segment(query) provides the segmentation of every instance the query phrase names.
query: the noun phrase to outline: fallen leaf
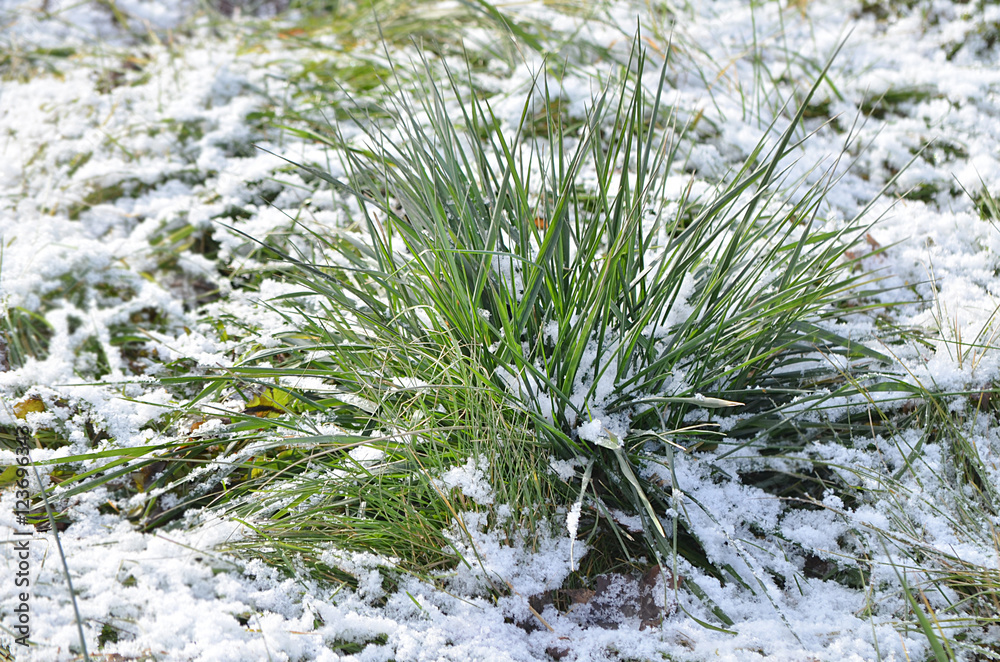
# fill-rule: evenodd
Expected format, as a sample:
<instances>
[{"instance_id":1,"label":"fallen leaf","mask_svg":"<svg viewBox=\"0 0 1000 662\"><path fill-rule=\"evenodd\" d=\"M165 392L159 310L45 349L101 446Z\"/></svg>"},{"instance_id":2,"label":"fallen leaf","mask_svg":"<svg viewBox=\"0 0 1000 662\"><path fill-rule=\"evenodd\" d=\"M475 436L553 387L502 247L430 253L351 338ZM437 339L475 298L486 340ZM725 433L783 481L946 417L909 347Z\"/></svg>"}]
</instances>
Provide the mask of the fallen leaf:
<instances>
[{"instance_id":1,"label":"fallen leaf","mask_svg":"<svg viewBox=\"0 0 1000 662\"><path fill-rule=\"evenodd\" d=\"M566 589L560 592L570 598L571 603L574 605L587 603L594 597L595 593L593 590L580 588L581 589Z\"/></svg>"},{"instance_id":2,"label":"fallen leaf","mask_svg":"<svg viewBox=\"0 0 1000 662\"><path fill-rule=\"evenodd\" d=\"M47 410L44 403L40 398L32 397L15 404L13 408L15 415L18 419L24 420L29 413L35 412L39 413Z\"/></svg>"}]
</instances>

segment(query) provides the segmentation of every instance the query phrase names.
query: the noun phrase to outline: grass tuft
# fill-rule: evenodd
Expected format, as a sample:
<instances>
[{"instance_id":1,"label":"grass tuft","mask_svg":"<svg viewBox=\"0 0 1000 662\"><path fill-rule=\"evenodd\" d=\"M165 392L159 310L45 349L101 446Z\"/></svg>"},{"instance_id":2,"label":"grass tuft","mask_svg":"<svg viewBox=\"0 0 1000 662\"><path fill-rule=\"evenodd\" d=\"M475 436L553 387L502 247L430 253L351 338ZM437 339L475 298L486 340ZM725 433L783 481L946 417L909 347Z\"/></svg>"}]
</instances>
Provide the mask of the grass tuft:
<instances>
[{"instance_id":1,"label":"grass tuft","mask_svg":"<svg viewBox=\"0 0 1000 662\"><path fill-rule=\"evenodd\" d=\"M593 100L584 118L567 117L544 75L528 94L516 125L508 127L486 100L465 94L461 79L449 70L441 86L429 60L424 60L426 87L415 102L399 94L377 113L354 118L363 138L298 130L335 149L343 158L346 180L304 163L303 171L338 190L358 225L312 239L330 259L327 265L277 250L302 290L272 302L294 329L280 347L250 356L236 374L282 383L306 405L287 425L313 431L292 443L309 443L297 461L267 468L229 508L252 521L269 550L319 561L326 546L381 554L408 571L424 574L466 562L456 542L474 542L471 524L505 531L511 541L550 534L566 509L586 491L581 529L600 562L585 565L594 574L647 557L674 568L677 555L717 579L755 585L762 580L713 565L677 504L678 487L669 480L674 454L730 447L724 455L761 444L762 434L786 428L811 407L856 387L849 378L856 369L888 358L834 332L836 321L865 309L856 302L867 278L845 254L868 229L856 222L832 229L819 215L830 178L808 185L792 179L786 159L817 82L784 127L771 126L744 166L710 198L693 199L686 181L677 177L676 146L684 133L664 101L667 62L650 90L642 85L650 57L636 39L631 59ZM447 490L441 478L457 467L484 480L490 492L480 500L469 483ZM304 395L292 385L303 378L324 380L329 393ZM617 514L637 515L643 523L643 542L633 538ZM548 465L553 460L573 463L575 475L564 482ZM723 436L716 411L740 412ZM581 485L585 466L593 478Z\"/></svg>"}]
</instances>

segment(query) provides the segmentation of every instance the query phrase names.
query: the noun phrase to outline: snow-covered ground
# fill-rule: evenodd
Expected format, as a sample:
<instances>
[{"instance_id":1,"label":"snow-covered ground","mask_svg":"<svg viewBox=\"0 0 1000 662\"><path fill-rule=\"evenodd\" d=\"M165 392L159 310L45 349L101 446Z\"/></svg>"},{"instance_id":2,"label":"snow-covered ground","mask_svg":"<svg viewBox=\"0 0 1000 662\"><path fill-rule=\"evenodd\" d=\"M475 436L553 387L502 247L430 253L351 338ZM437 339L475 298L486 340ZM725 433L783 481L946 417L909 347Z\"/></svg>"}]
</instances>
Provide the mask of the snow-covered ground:
<instances>
[{"instance_id":1,"label":"snow-covered ground","mask_svg":"<svg viewBox=\"0 0 1000 662\"><path fill-rule=\"evenodd\" d=\"M327 162L323 148L269 124L296 62L347 59L334 43L280 32L280 22L262 36L260 17L211 18L200 2L149 0L98 2L0 0L0 297L10 316L0 363L0 425L7 436L21 423L70 442L30 451L35 462L109 450L154 446L171 438L157 421L191 394L156 379L232 366L251 347L268 347L287 321L257 302L282 294L287 286L263 278L258 291L243 290L225 274L258 266L247 239L224 225L258 238L287 232L291 217L320 232L343 221L332 201L275 154L312 163ZM893 345L900 380L941 391L991 389L1000 375L995 312L1000 304L1000 230L984 218L971 196L1000 193L1000 7L977 1L919 0L910 3L724 0L689 4L618 2L581 12L542 2L499 4L508 16L545 25L552 58L571 59L562 91L570 109L584 107L611 65L596 47L627 54L637 20L653 53L665 50L670 16L677 53L668 96L683 121L699 119L683 146L689 173L713 182L740 165L765 133L792 89L801 95L840 47L805 122L812 135L797 147L789 180L815 181L830 169L840 176L821 213L833 223L854 218L901 169L902 174L867 213L869 249L885 248L862 263L890 287L885 300L908 301L885 314L923 340ZM201 511L154 533L139 533L103 487L70 496L70 525L60 535L93 659L120 660L430 660L923 660L932 654L925 636L901 624L910 618L898 575L912 559L870 557L865 587L815 578L784 586L763 575L757 589L702 580L701 585L735 622L728 633L699 625L690 614L711 618L684 590L662 599L681 601L659 627L586 627L587 619L545 608L546 627L531 627L527 597L559 587L570 571L570 537L552 538L533 551L510 549L485 533L475 534L482 567L466 568L436 587L413 577L388 594L380 581L378 558L329 550L327 562L358 577L357 590L281 576L272 568L218 550L251 534L244 524ZM927 564L945 557L995 575L1000 559L990 531L1000 520L986 510L963 517L963 493L937 478L953 469L948 444L929 442L915 429L862 445L816 444L809 457L864 483L873 500L848 505L828 494L823 509L786 512L770 494L732 482L719 484L704 456L679 457L675 473L686 494L717 519L692 514L712 562L746 567L747 559L781 560L772 538L749 550L749 521L822 558L858 552L885 530L903 547L923 547ZM4 472L0 502L0 623L17 660L81 660L77 624L53 537L16 522L16 482ZM527 51L478 75L501 121L514 123L541 56ZM1000 436L985 417L957 422L989 482L1000 486ZM12 336L27 328L46 328L47 356L17 359ZM511 594L497 601L462 594L485 570L510 582ZM385 65L374 21L358 26L353 47ZM20 603L30 604L30 648L13 644ZM471 497L489 494L473 470L448 476ZM457 2L411 9L447 17L463 10ZM14 583L21 560L30 568L30 589ZM478 49L492 38L482 29L464 36ZM928 598L937 608L956 598L944 590ZM840 332L866 338L871 328L860 323ZM989 642L997 633L978 626L975 641ZM0 464L15 465L15 451L0 449ZM416 46L401 46L390 57L414 57ZM123 327L143 329L142 338L122 339ZM260 16L279 10L278 3L257 3Z\"/></svg>"}]
</instances>

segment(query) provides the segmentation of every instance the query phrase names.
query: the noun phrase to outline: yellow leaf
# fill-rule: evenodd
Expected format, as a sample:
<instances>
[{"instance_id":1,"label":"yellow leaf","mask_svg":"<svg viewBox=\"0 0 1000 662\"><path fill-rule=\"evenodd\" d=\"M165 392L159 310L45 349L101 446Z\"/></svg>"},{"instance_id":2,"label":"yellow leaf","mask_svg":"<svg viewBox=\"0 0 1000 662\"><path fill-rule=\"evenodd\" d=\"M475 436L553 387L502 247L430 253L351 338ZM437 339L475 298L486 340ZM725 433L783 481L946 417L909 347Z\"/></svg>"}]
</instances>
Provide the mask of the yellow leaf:
<instances>
[{"instance_id":1,"label":"yellow leaf","mask_svg":"<svg viewBox=\"0 0 1000 662\"><path fill-rule=\"evenodd\" d=\"M6 467L2 473L0 473L0 487L6 486L15 482L20 478L18 474L18 466L14 465Z\"/></svg>"},{"instance_id":2,"label":"yellow leaf","mask_svg":"<svg viewBox=\"0 0 1000 662\"><path fill-rule=\"evenodd\" d=\"M289 411L289 406L293 398L288 392L275 388L269 388L259 395L254 397L247 403L243 413L252 415L263 418L275 418Z\"/></svg>"},{"instance_id":3,"label":"yellow leaf","mask_svg":"<svg viewBox=\"0 0 1000 662\"><path fill-rule=\"evenodd\" d=\"M44 412L46 409L44 402L40 398L32 397L15 404L13 408L16 418L24 420L27 416L27 414L34 412Z\"/></svg>"}]
</instances>

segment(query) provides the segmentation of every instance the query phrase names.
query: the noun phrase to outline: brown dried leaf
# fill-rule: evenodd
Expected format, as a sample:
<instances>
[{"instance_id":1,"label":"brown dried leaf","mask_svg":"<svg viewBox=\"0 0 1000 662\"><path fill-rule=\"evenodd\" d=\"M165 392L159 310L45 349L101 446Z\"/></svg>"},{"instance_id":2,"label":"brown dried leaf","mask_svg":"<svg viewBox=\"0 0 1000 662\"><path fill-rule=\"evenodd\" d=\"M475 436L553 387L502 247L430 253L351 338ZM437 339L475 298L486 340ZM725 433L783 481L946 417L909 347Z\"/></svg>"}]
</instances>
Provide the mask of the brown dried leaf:
<instances>
[{"instance_id":1,"label":"brown dried leaf","mask_svg":"<svg viewBox=\"0 0 1000 662\"><path fill-rule=\"evenodd\" d=\"M588 603L595 595L595 591L588 589L581 588L579 589L565 589L560 593L568 597L573 605Z\"/></svg>"}]
</instances>

